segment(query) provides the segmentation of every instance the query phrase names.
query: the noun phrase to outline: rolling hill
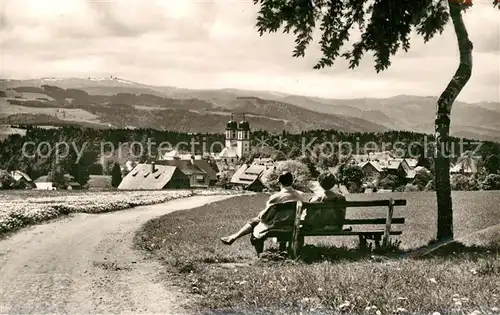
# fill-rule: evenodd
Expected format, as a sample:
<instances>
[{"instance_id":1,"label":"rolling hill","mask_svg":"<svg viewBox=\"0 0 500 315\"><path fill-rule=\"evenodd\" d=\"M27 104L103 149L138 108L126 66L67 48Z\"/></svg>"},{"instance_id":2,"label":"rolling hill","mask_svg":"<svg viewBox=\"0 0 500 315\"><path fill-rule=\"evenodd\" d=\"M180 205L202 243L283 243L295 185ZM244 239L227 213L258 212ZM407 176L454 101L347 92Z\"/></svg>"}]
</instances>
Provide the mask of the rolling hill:
<instances>
[{"instance_id":1,"label":"rolling hill","mask_svg":"<svg viewBox=\"0 0 500 315\"><path fill-rule=\"evenodd\" d=\"M92 123L122 127L130 126L137 127L149 126L154 128L193 132L219 132L230 112L245 113L250 117L252 128L278 132L285 130L292 132L298 132L311 129L332 128L347 132L374 132L390 129L432 133L435 112L436 97L426 97L403 95L383 99L371 98L347 99L331 99L287 94L274 92L231 89L209 90L194 90L171 87L151 86L117 78L109 78L77 78L61 79L49 78L33 80L0 80L0 89L8 93L0 100L0 118L7 116L2 108L9 105L17 105L24 108L25 114L41 115L39 107L80 109L96 117ZM455 136L475 138L485 140L500 141L500 103L490 102L473 103L455 102L452 114L451 134Z\"/></svg>"}]
</instances>

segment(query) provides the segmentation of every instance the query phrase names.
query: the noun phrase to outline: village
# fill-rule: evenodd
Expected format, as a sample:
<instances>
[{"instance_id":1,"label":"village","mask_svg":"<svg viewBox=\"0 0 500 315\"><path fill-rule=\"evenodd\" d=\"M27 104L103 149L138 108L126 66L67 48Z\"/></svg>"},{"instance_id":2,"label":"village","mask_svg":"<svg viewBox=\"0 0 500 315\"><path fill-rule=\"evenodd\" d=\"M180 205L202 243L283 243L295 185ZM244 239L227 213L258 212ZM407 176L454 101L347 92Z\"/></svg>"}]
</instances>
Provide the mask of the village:
<instances>
[{"instance_id":1,"label":"village","mask_svg":"<svg viewBox=\"0 0 500 315\"><path fill-rule=\"evenodd\" d=\"M313 173L329 172L341 179L337 189L344 194L349 192L362 193L400 191L434 191L432 168L429 162L410 157L399 157L393 151L369 152L362 154L350 154L335 166L322 167L314 165L305 166L300 157L288 158L272 147L252 147L250 123L244 117L238 122L231 116L224 131L225 146L220 153L206 152L200 155L180 150L168 151L157 159L140 163L133 160L128 160L121 164L119 170L113 169L112 175L90 175L84 186L67 173L59 179L63 184L54 182L49 174L33 179L21 170L1 171L0 187L4 189L34 189L43 190L66 189L81 189L155 190L196 188L207 189L215 187L259 192L272 190L270 179L277 177L275 172L292 167L286 163L294 163L293 169L302 174L295 174L304 181L302 188L314 190L315 184ZM453 190L471 190L488 189L487 185L482 185L485 179L479 179L480 175L489 173L479 157L465 152L449 170Z\"/></svg>"}]
</instances>

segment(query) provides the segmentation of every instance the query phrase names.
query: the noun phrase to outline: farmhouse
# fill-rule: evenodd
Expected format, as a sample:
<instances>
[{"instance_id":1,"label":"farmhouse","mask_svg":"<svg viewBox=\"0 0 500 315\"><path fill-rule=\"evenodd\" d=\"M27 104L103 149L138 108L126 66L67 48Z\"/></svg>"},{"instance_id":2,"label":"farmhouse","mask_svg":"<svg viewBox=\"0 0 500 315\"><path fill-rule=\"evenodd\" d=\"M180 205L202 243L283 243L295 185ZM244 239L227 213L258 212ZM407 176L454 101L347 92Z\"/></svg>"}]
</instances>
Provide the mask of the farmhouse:
<instances>
[{"instance_id":1,"label":"farmhouse","mask_svg":"<svg viewBox=\"0 0 500 315\"><path fill-rule=\"evenodd\" d=\"M461 174L470 175L474 174L478 172L477 162L473 157L467 156L465 156L460 158L458 162L452 167L450 169L450 174Z\"/></svg>"},{"instance_id":2,"label":"farmhouse","mask_svg":"<svg viewBox=\"0 0 500 315\"><path fill-rule=\"evenodd\" d=\"M267 168L266 166L262 165L253 164L249 165L244 163L233 175L230 181L230 183L234 185L239 186L246 190L257 191L262 191L265 187L261 179L262 174Z\"/></svg>"},{"instance_id":3,"label":"farmhouse","mask_svg":"<svg viewBox=\"0 0 500 315\"><path fill-rule=\"evenodd\" d=\"M32 188L36 187L32 179L25 173L19 170L15 170L10 172L10 175L17 183L18 188L19 187Z\"/></svg>"},{"instance_id":4,"label":"farmhouse","mask_svg":"<svg viewBox=\"0 0 500 315\"><path fill-rule=\"evenodd\" d=\"M155 162L159 165L165 165L177 167L181 172L189 178L190 187L199 187L197 188L207 187L213 182L217 180L215 172L209 174L203 169L198 166L202 164L200 160L197 161L193 159L187 160L174 159L172 160L162 160ZM153 163L149 165L155 165ZM208 166L207 169L211 167ZM212 178L209 176L212 175Z\"/></svg>"},{"instance_id":5,"label":"farmhouse","mask_svg":"<svg viewBox=\"0 0 500 315\"><path fill-rule=\"evenodd\" d=\"M121 190L158 190L172 188L170 189L179 188L190 188L190 178L177 167L168 165L155 165L155 163L150 164L139 164L130 172L124 177L118 188Z\"/></svg>"},{"instance_id":6,"label":"farmhouse","mask_svg":"<svg viewBox=\"0 0 500 315\"><path fill-rule=\"evenodd\" d=\"M358 165L361 169L364 175L365 179L366 179L371 182L379 180L384 173L384 169L382 167L378 162L372 161L366 161L358 164Z\"/></svg>"}]
</instances>

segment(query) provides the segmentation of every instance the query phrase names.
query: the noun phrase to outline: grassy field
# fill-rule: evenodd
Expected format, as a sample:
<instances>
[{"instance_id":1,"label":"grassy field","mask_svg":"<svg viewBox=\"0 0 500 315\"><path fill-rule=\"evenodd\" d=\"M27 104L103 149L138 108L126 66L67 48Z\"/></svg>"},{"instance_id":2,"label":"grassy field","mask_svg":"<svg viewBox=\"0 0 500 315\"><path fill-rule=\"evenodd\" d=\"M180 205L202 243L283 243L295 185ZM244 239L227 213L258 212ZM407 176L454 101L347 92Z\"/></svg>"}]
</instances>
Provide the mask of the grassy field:
<instances>
[{"instance_id":1,"label":"grassy field","mask_svg":"<svg viewBox=\"0 0 500 315\"><path fill-rule=\"evenodd\" d=\"M38 223L55 218L61 215L77 212L93 213L97 213L121 210L143 205L147 205L159 203L174 199L197 195L231 194L235 192L218 190L182 190L136 191L75 191L19 190L12 190L0 191L0 235L7 232L11 232L25 226Z\"/></svg>"},{"instance_id":2,"label":"grassy field","mask_svg":"<svg viewBox=\"0 0 500 315\"><path fill-rule=\"evenodd\" d=\"M477 310L484 314L499 314L500 300L500 245L500 192L458 192L453 194L455 235L465 243L481 245L481 248L459 248L445 256L436 255L417 260L408 258L402 253L381 256L358 252L357 239L352 237L335 237L307 238L302 261L282 260L272 244L266 253L267 259L257 259L247 237L228 247L219 242L219 238L235 231L251 217L256 215L266 200L265 195L244 196L208 205L204 207L170 214L149 222L136 236L136 245L151 252L164 263L168 271L165 275L170 283L174 279L198 298L189 307L198 313L231 314L331 314L335 313L364 314L431 314L436 311L442 314L469 314ZM348 199L379 198L406 198L409 206L396 208L395 215L407 217L403 235L399 239L403 252L427 245L435 233L436 207L434 193L352 194ZM386 209L371 209L350 210L347 217L384 214Z\"/></svg>"}]
</instances>

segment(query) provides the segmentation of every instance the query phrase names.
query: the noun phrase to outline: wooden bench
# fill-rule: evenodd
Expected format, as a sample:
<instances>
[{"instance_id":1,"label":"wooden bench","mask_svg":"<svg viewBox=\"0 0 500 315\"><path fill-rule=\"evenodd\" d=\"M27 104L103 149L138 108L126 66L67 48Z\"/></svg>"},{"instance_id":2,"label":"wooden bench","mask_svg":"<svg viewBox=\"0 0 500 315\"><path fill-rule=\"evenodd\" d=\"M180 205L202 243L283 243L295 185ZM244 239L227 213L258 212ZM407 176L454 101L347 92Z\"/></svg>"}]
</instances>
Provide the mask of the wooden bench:
<instances>
[{"instance_id":1,"label":"wooden bench","mask_svg":"<svg viewBox=\"0 0 500 315\"><path fill-rule=\"evenodd\" d=\"M387 207L387 212L385 217L381 218L371 218L349 219L344 220L344 230L327 227L317 228L308 228L308 226L315 226L314 223L307 223L307 217L313 217L313 213L317 211L332 211L332 203L314 203L292 202L274 205L272 211L285 219L274 223L272 229L267 231L265 238L259 239L251 238L252 244L255 248L258 254L262 253L265 239L270 238L277 238L280 246L280 250L286 250L289 246L293 258L297 257L300 249L304 243L304 238L308 236L358 236L361 248L367 248L367 240L372 240L375 244L375 248L385 247L389 244L391 235L402 235L402 230L393 230L393 224L401 225L405 223L404 217L393 217L394 206L406 206L406 200L402 199L386 199L384 200L360 201L345 201L347 213L346 217L349 217L349 208L364 207L379 207L383 206ZM307 212L306 222L301 220L304 208ZM352 226L352 230L345 229Z\"/></svg>"}]
</instances>

